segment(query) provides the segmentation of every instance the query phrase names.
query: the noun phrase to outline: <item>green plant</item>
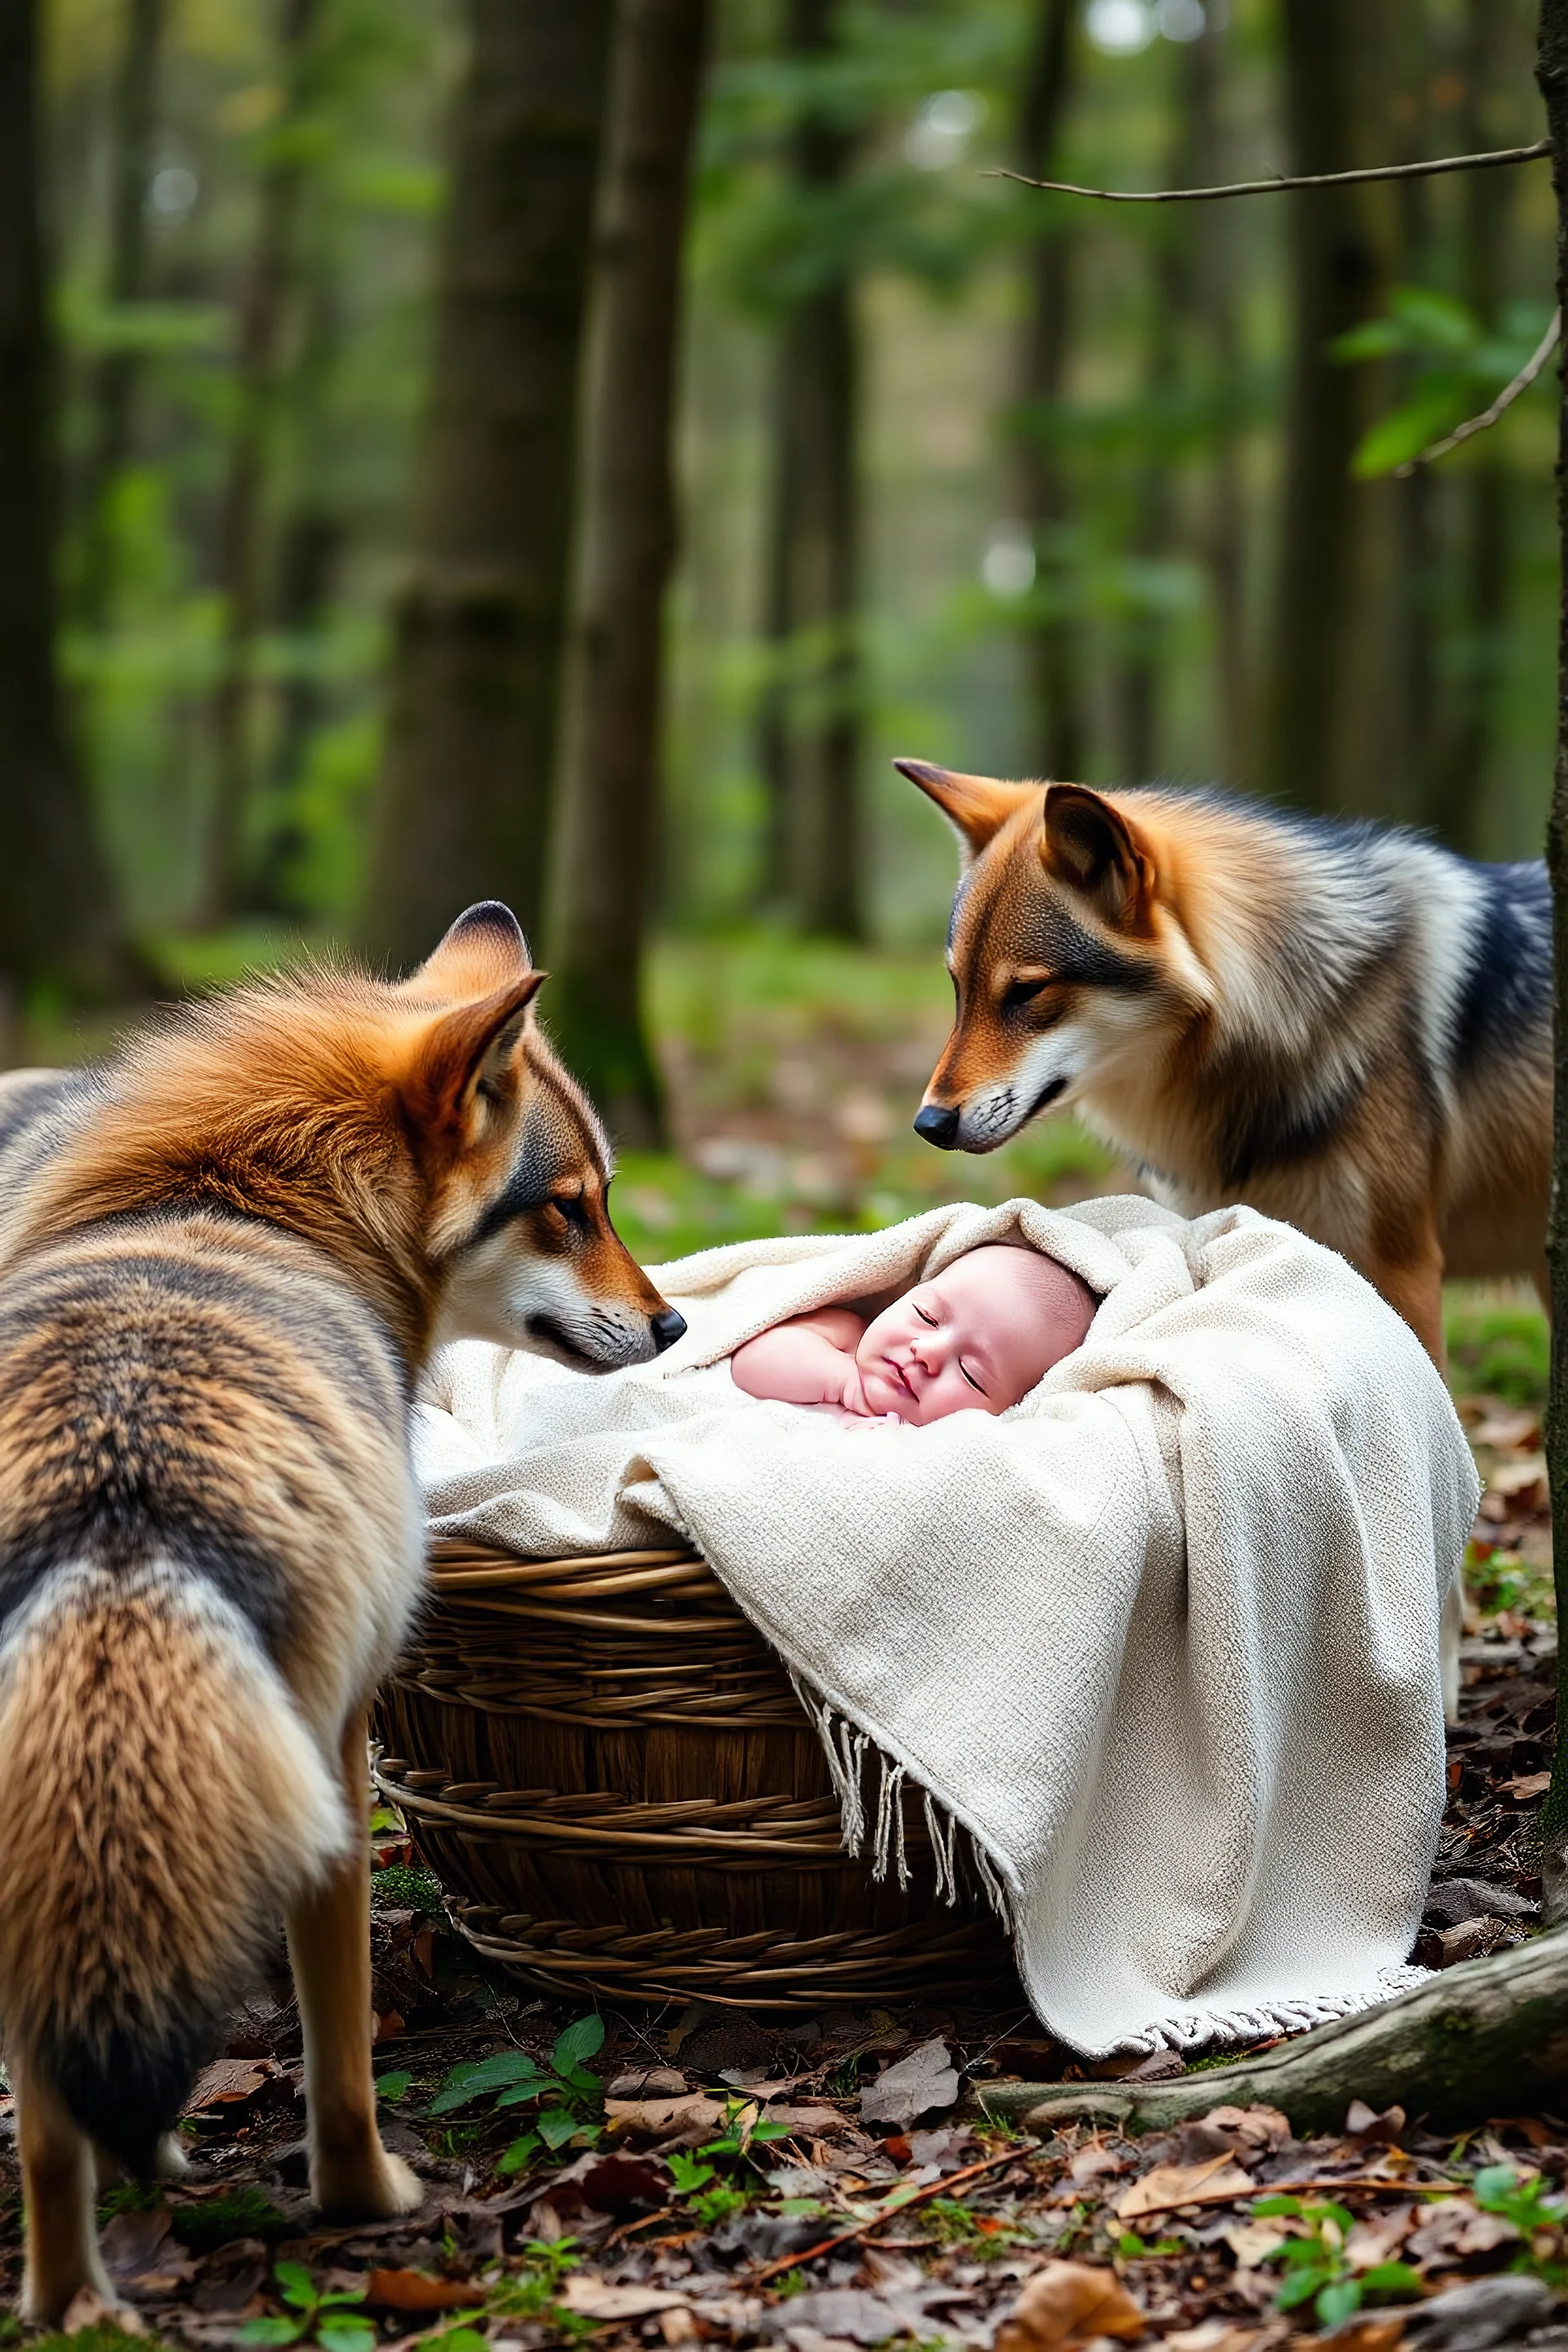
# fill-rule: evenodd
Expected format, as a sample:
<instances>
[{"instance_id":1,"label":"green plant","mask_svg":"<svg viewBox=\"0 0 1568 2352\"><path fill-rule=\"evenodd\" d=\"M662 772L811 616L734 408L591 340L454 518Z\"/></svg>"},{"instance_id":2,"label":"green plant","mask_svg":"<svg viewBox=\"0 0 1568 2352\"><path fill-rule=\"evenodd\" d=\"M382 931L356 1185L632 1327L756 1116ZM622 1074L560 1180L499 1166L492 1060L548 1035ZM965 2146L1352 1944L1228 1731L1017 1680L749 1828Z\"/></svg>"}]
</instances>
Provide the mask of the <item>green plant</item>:
<instances>
[{"instance_id":1,"label":"green plant","mask_svg":"<svg viewBox=\"0 0 1568 2352\"><path fill-rule=\"evenodd\" d=\"M1277 2308L1286 2312L1310 2301L1321 2326L1333 2328L1354 2315L1369 2294L1402 2299L1421 2294L1421 2276L1411 2265L1393 2262L1377 2264L1362 2273L1353 2273L1345 2258L1345 2245L1354 2227L1354 2215L1341 2204L1283 2194L1258 2200L1253 2210L1260 2216L1293 2217L1303 2224L1303 2234L1287 2239L1268 2259L1280 2263L1286 2272L1276 2298Z\"/></svg>"},{"instance_id":2,"label":"green plant","mask_svg":"<svg viewBox=\"0 0 1568 2352\"><path fill-rule=\"evenodd\" d=\"M405 2070L391 2071L376 2078L375 2089L378 2101L398 2102L405 2096L414 2082L412 2074Z\"/></svg>"},{"instance_id":3,"label":"green plant","mask_svg":"<svg viewBox=\"0 0 1568 2352\"><path fill-rule=\"evenodd\" d=\"M578 2240L567 2235L556 2241L528 2240L521 2247L520 2269L489 2289L486 2313L500 2318L542 2322L548 2326L552 2343L575 2343L594 2334L597 2323L562 2307L556 2300L562 2283L583 2259ZM447 2340L447 2352L468 2352L468 2348Z\"/></svg>"},{"instance_id":4,"label":"green plant","mask_svg":"<svg viewBox=\"0 0 1568 2352\"><path fill-rule=\"evenodd\" d=\"M955 2199L934 2199L925 2208L925 2224L933 2239L942 2246L962 2247L966 2253L983 2259L1005 2253L1027 2240L1028 2233L1008 2220L977 2214L970 2206Z\"/></svg>"},{"instance_id":5,"label":"green plant","mask_svg":"<svg viewBox=\"0 0 1568 2352\"><path fill-rule=\"evenodd\" d=\"M726 2159L749 2167L754 2164L753 2149L790 2137L788 2125L758 2119L755 2102L731 2097L727 2102L721 2135L700 2147L694 2157L677 2150L668 2156L675 2196L689 2200L692 2215L703 2227L710 2227L748 2204L758 2185L755 2178L721 2179L717 2163L700 2161L705 2158Z\"/></svg>"},{"instance_id":6,"label":"green plant","mask_svg":"<svg viewBox=\"0 0 1568 2352\"><path fill-rule=\"evenodd\" d=\"M1511 2165L1496 2165L1481 2168L1474 2177L1473 2190L1478 2206L1509 2221L1519 2230L1524 2243L1510 2266L1515 2271L1528 2272L1556 2286L1568 2284L1568 2267L1561 2258L1563 2228L1568 2208L1562 2198L1550 2195L1544 2179L1537 2174L1525 2180Z\"/></svg>"},{"instance_id":7,"label":"green plant","mask_svg":"<svg viewBox=\"0 0 1568 2352\"><path fill-rule=\"evenodd\" d=\"M379 1909L400 1909L437 1916L443 1914L443 1902L439 1883L431 1872L420 1865L394 1864L372 1874L371 1884L373 1905Z\"/></svg>"},{"instance_id":8,"label":"green plant","mask_svg":"<svg viewBox=\"0 0 1568 2352\"><path fill-rule=\"evenodd\" d=\"M498 2169L508 2174L524 2168L542 2147L555 2151L570 2141L587 2146L599 2136L599 2126L588 2119L602 2103L602 2081L583 2063L601 2048L605 2032L601 2018L589 2014L572 2022L554 2042L546 2068L524 2051L511 2050L454 2067L426 2111L431 2117L452 2111L482 2097L492 2097L492 2115L516 2105L539 2103L534 2129L511 2144L498 2161Z\"/></svg>"},{"instance_id":9,"label":"green plant","mask_svg":"<svg viewBox=\"0 0 1568 2352\"><path fill-rule=\"evenodd\" d=\"M107 2218L121 2212L150 2210L164 2201L167 2192L163 2184L154 2181L119 2181L105 2189L99 2200L100 2217Z\"/></svg>"},{"instance_id":10,"label":"green plant","mask_svg":"<svg viewBox=\"0 0 1568 2352\"><path fill-rule=\"evenodd\" d=\"M193 2253L203 2254L239 2238L279 2238L289 2235L291 2226L285 2215L256 2186L242 2186L220 2197L177 2205L172 2221L172 2234Z\"/></svg>"},{"instance_id":11,"label":"green plant","mask_svg":"<svg viewBox=\"0 0 1568 2352\"><path fill-rule=\"evenodd\" d=\"M308 2269L300 2263L282 2261L274 2265L282 2300L295 2315L257 2318L240 2327L235 2340L241 2345L276 2347L312 2342L323 2347L323 2352L369 2352L375 2340L375 2325L358 2307L364 2303L364 2289L318 2290Z\"/></svg>"}]
</instances>

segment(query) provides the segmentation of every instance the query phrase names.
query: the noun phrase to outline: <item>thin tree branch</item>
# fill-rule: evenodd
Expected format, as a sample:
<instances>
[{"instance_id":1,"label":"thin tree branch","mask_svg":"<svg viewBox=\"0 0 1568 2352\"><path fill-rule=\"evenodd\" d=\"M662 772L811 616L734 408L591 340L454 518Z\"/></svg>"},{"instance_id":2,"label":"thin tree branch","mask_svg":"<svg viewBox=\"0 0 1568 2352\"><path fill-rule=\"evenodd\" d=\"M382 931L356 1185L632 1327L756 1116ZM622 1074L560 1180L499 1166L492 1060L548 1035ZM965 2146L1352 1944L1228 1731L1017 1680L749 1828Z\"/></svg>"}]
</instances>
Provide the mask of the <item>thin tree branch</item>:
<instances>
[{"instance_id":1,"label":"thin tree branch","mask_svg":"<svg viewBox=\"0 0 1568 2352\"><path fill-rule=\"evenodd\" d=\"M1507 165L1543 157L1550 152L1550 141L1542 140L1525 146L1473 154L1313 175L1287 176L1201 188L1147 191L1119 191L1033 179L1015 171L998 167L985 173L1041 190L1103 201L1143 204L1218 200L1237 196L1424 177L1456 172Z\"/></svg>"},{"instance_id":2,"label":"thin tree branch","mask_svg":"<svg viewBox=\"0 0 1568 2352\"><path fill-rule=\"evenodd\" d=\"M1560 339L1562 328L1562 309L1556 310L1539 345L1513 379L1503 388L1486 410L1458 425L1455 429L1394 469L1396 478L1408 478L1421 467L1435 462L1474 436L1493 426L1542 372Z\"/></svg>"}]
</instances>

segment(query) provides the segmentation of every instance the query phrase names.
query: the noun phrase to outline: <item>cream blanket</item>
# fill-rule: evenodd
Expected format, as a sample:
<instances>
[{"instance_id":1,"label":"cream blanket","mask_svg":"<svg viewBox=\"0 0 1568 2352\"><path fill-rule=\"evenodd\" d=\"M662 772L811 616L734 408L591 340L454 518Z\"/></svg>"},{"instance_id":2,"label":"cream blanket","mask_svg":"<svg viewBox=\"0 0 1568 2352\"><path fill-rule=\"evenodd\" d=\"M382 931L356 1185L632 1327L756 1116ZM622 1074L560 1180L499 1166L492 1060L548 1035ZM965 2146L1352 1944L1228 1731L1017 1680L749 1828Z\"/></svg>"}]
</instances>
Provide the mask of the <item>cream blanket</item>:
<instances>
[{"instance_id":1,"label":"cream blanket","mask_svg":"<svg viewBox=\"0 0 1568 2352\"><path fill-rule=\"evenodd\" d=\"M1044 2024L1086 2054L1297 2029L1376 2001L1405 1985L1445 1798L1438 1622L1478 1499L1473 1465L1443 1384L1409 1329L1342 1259L1289 1228L1237 1208L1188 1223L1139 1197L1052 1213L1029 1202L940 1209L870 1236L779 1238L700 1254L656 1276L689 1320L688 1337L657 1364L595 1380L478 1342L446 1350L416 1413L416 1456L436 1533L470 1533L531 1554L588 1552L687 1532L791 1668L825 1735L853 1846L869 1832L879 1867L901 1867L900 1782L916 1783L950 1857L956 1823L1013 1929L1023 1981ZM983 1241L1012 1238L1051 1252L1104 1295L1087 1342L1004 1416L967 1412L927 1427L840 1425L827 1415L744 1396L722 1359L772 1322L831 1299L880 1300Z\"/></svg>"}]
</instances>

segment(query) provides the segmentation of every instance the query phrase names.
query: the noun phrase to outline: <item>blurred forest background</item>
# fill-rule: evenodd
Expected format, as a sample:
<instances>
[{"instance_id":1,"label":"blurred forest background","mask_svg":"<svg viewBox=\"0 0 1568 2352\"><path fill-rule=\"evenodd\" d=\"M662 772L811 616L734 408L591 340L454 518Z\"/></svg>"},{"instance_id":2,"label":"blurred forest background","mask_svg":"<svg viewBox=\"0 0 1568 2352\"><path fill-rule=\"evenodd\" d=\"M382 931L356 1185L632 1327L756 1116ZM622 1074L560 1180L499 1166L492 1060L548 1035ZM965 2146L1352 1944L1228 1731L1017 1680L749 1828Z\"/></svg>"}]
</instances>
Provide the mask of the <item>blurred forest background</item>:
<instances>
[{"instance_id":1,"label":"blurred forest background","mask_svg":"<svg viewBox=\"0 0 1568 2352\"><path fill-rule=\"evenodd\" d=\"M1554 220L1545 164L1217 205L1112 207L1037 193L998 168L1117 187L1181 185L1488 150L1540 137L1531 0L0 0L0 954L10 1059L98 1037L117 1003L339 941L406 967L472 898L507 897L553 974L541 1007L631 1150L619 1194L627 1234L649 1255L779 1225L878 1222L944 1196L1070 1195L1120 1180L1076 1127L1047 1121L994 1160L952 1162L907 1133L946 1021L941 941L954 862L946 828L889 762L897 751L985 772L1203 782L1413 823L1485 857L1538 854L1551 773L1555 649L1552 373L1455 458L1401 478L1395 466L1492 397L1538 343L1552 310Z\"/></svg>"}]
</instances>

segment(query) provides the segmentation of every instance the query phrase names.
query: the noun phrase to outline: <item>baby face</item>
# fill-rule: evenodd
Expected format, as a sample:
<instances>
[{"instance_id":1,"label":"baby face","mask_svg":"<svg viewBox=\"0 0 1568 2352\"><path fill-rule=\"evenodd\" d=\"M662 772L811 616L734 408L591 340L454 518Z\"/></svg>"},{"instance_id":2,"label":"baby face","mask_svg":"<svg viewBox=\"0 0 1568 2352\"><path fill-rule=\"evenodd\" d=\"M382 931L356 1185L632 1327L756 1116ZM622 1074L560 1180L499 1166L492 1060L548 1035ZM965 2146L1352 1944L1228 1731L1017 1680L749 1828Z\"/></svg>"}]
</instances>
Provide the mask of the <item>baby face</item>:
<instances>
[{"instance_id":1,"label":"baby face","mask_svg":"<svg viewBox=\"0 0 1568 2352\"><path fill-rule=\"evenodd\" d=\"M921 1425L965 1409L998 1414L1021 1401L1058 1359L1082 1341L1096 1302L1074 1276L1038 1254L1009 1244L975 1249L898 1298L868 1325L856 1350L856 1364L870 1410Z\"/></svg>"}]
</instances>

